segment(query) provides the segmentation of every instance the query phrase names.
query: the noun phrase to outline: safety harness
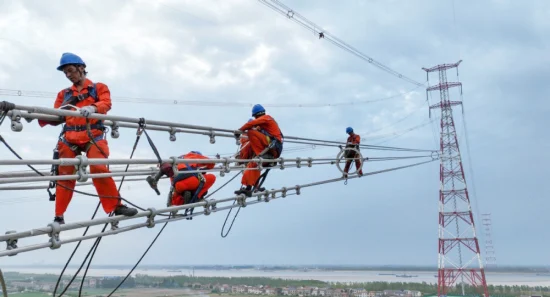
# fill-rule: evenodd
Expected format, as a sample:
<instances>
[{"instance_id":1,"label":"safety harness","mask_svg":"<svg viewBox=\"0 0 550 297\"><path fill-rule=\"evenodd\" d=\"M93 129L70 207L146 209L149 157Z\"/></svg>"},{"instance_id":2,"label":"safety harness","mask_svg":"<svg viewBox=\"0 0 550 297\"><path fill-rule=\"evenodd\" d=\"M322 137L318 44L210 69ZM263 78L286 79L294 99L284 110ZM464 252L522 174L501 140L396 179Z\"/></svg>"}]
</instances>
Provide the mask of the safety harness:
<instances>
[{"instance_id":1,"label":"safety harness","mask_svg":"<svg viewBox=\"0 0 550 297\"><path fill-rule=\"evenodd\" d=\"M58 140L68 146L76 155L80 155L84 152L86 154L90 147L99 141L105 139L105 132L106 128L104 125L103 121L99 121L94 124L80 125L73 126L63 125L62 130L59 135ZM76 106L77 103L86 99L92 97L96 103L100 100L97 95L96 84L94 83L87 86L88 93L84 94L80 94L76 96L73 95L73 90L69 87L64 90L64 97L61 109L70 109L71 105ZM79 145L73 144L67 141L64 135L68 131L88 131L88 134L90 141L83 145ZM48 192L50 201L55 201L56 194L52 194L51 189L55 188L57 181L50 181L47 191ZM52 165L50 174L53 176L59 174L59 165ZM59 159L59 142L54 149L53 158L54 160ZM90 134L92 129L102 130L104 133L94 137Z\"/></svg>"}]
</instances>

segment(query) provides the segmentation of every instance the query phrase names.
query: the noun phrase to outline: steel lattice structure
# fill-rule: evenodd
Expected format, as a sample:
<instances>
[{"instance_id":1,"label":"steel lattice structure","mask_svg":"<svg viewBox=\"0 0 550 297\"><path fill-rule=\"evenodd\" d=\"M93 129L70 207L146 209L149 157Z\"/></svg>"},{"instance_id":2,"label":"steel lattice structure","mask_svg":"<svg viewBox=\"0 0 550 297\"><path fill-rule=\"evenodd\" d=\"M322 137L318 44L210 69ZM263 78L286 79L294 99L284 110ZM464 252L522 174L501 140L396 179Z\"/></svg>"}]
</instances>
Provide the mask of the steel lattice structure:
<instances>
[{"instance_id":1,"label":"steel lattice structure","mask_svg":"<svg viewBox=\"0 0 550 297\"><path fill-rule=\"evenodd\" d=\"M492 238L492 221L490 213L482 214L482 223L484 227L485 235L485 265L488 269L490 266L495 267L497 266L496 261L496 254Z\"/></svg>"},{"instance_id":2,"label":"steel lattice structure","mask_svg":"<svg viewBox=\"0 0 550 297\"><path fill-rule=\"evenodd\" d=\"M439 211L438 272L438 296L445 296L460 277L464 296L464 283L474 286L485 297L489 297L484 268L481 258L479 245L462 162L456 130L452 107L458 105L462 105L462 101L451 101L449 95L449 88L462 86L461 82L447 82L447 69L457 68L462 61L452 64L443 64L428 68L422 68L427 74L428 80L430 72L439 72L439 84L427 88L427 92L439 90L440 96L440 102L429 107L430 111L437 108L441 109L440 132L440 178Z\"/></svg>"}]
</instances>

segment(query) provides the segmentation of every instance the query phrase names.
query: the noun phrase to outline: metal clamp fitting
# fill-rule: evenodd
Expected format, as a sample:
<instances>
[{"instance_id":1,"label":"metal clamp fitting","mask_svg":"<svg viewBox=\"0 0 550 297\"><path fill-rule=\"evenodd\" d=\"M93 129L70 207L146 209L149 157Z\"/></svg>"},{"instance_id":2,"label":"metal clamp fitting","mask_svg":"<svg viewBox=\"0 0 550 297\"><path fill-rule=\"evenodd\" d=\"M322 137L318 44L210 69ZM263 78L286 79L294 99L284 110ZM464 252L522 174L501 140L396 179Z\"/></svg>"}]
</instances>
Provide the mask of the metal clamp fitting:
<instances>
[{"instance_id":1,"label":"metal clamp fitting","mask_svg":"<svg viewBox=\"0 0 550 297\"><path fill-rule=\"evenodd\" d=\"M296 160L296 164L297 168L301 168L301 159L299 156Z\"/></svg>"},{"instance_id":2,"label":"metal clamp fitting","mask_svg":"<svg viewBox=\"0 0 550 297\"><path fill-rule=\"evenodd\" d=\"M224 157L224 164L223 162L224 171L225 173L229 173L230 171L229 159L228 157Z\"/></svg>"},{"instance_id":3,"label":"metal clamp fitting","mask_svg":"<svg viewBox=\"0 0 550 297\"><path fill-rule=\"evenodd\" d=\"M207 216L211 214L211 210L210 208L209 201L204 201L207 203L204 206L204 215Z\"/></svg>"},{"instance_id":4,"label":"metal clamp fitting","mask_svg":"<svg viewBox=\"0 0 550 297\"><path fill-rule=\"evenodd\" d=\"M6 242L7 246L6 249L9 250L13 250L18 248L17 243L18 243L18 239L8 239ZM12 230L10 231L8 231L4 234L9 234L16 233L16 231ZM14 256L18 254L16 253L9 256Z\"/></svg>"},{"instance_id":5,"label":"metal clamp fitting","mask_svg":"<svg viewBox=\"0 0 550 297\"><path fill-rule=\"evenodd\" d=\"M60 230L61 225L57 222L53 222L47 225L52 228L52 231L48 234L50 238L49 242L51 243L50 249L58 249L61 245L59 238Z\"/></svg>"},{"instance_id":6,"label":"metal clamp fitting","mask_svg":"<svg viewBox=\"0 0 550 297\"><path fill-rule=\"evenodd\" d=\"M169 140L172 142L176 141L176 129L174 127L170 127L169 136Z\"/></svg>"},{"instance_id":7,"label":"metal clamp fitting","mask_svg":"<svg viewBox=\"0 0 550 297\"><path fill-rule=\"evenodd\" d=\"M80 161L78 165L75 165L77 170L78 179L76 180L79 182L86 182L88 179L88 175L86 169L89 164L88 158L86 156L82 155L79 155L75 157Z\"/></svg>"},{"instance_id":8,"label":"metal clamp fitting","mask_svg":"<svg viewBox=\"0 0 550 297\"><path fill-rule=\"evenodd\" d=\"M296 189L295 192L296 190L296 195L300 195L301 194L300 189L301 189L300 185L296 185Z\"/></svg>"},{"instance_id":9,"label":"metal clamp fitting","mask_svg":"<svg viewBox=\"0 0 550 297\"><path fill-rule=\"evenodd\" d=\"M280 157L280 161L281 159L280 164L280 169L283 170L285 169L284 161L285 163L284 158Z\"/></svg>"},{"instance_id":10,"label":"metal clamp fitting","mask_svg":"<svg viewBox=\"0 0 550 297\"><path fill-rule=\"evenodd\" d=\"M154 219L157 213L156 209L152 207L147 209L147 210L151 212L151 214L147 216L147 227L149 228L153 228L155 225L155 221Z\"/></svg>"},{"instance_id":11,"label":"metal clamp fitting","mask_svg":"<svg viewBox=\"0 0 550 297\"><path fill-rule=\"evenodd\" d=\"M119 130L119 125L117 121L112 121L111 133L111 137L115 139L119 138L120 135Z\"/></svg>"},{"instance_id":12,"label":"metal clamp fitting","mask_svg":"<svg viewBox=\"0 0 550 297\"><path fill-rule=\"evenodd\" d=\"M215 134L213 130L210 130L210 142L211 144L215 144L216 140L215 139Z\"/></svg>"},{"instance_id":13,"label":"metal clamp fitting","mask_svg":"<svg viewBox=\"0 0 550 297\"><path fill-rule=\"evenodd\" d=\"M263 164L263 158L259 157L258 156L258 160L259 160L257 164L257 167L260 172L263 168L262 166Z\"/></svg>"},{"instance_id":14,"label":"metal clamp fitting","mask_svg":"<svg viewBox=\"0 0 550 297\"><path fill-rule=\"evenodd\" d=\"M287 189L288 188L284 187L282 189L282 198L285 198L287 195Z\"/></svg>"},{"instance_id":15,"label":"metal clamp fitting","mask_svg":"<svg viewBox=\"0 0 550 297\"><path fill-rule=\"evenodd\" d=\"M312 161L313 161L311 157L309 158L308 159L308 167L312 167Z\"/></svg>"},{"instance_id":16,"label":"metal clamp fitting","mask_svg":"<svg viewBox=\"0 0 550 297\"><path fill-rule=\"evenodd\" d=\"M244 194L241 194L237 197L237 201L240 206L244 208L245 206L246 208L246 196Z\"/></svg>"},{"instance_id":17,"label":"metal clamp fitting","mask_svg":"<svg viewBox=\"0 0 550 297\"><path fill-rule=\"evenodd\" d=\"M270 197L271 191L270 191L266 189L265 192L265 196L264 200L266 203L270 201Z\"/></svg>"},{"instance_id":18,"label":"metal clamp fitting","mask_svg":"<svg viewBox=\"0 0 550 297\"><path fill-rule=\"evenodd\" d=\"M176 161L178 158L174 156L172 156L168 158L172 161L169 163L172 163L172 168L174 175L174 176L178 174L179 172L177 166L178 168Z\"/></svg>"},{"instance_id":19,"label":"metal clamp fitting","mask_svg":"<svg viewBox=\"0 0 550 297\"><path fill-rule=\"evenodd\" d=\"M217 208L217 201L214 199L210 199L212 200L208 200L208 204L209 204L212 211L215 211Z\"/></svg>"},{"instance_id":20,"label":"metal clamp fitting","mask_svg":"<svg viewBox=\"0 0 550 297\"><path fill-rule=\"evenodd\" d=\"M21 111L19 110L13 110L12 109L10 118L11 122L11 130L15 132L19 132L22 131L23 127L22 123L20 122L21 118Z\"/></svg>"}]
</instances>

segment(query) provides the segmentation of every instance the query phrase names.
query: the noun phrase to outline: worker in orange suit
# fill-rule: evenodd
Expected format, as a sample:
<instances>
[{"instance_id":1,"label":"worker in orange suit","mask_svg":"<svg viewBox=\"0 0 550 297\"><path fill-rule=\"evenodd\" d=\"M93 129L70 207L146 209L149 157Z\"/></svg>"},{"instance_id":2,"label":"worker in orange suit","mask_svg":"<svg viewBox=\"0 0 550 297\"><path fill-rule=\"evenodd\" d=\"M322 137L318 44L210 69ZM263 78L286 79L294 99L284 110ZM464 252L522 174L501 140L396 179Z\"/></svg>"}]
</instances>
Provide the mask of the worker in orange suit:
<instances>
[{"instance_id":1,"label":"worker in orange suit","mask_svg":"<svg viewBox=\"0 0 550 297\"><path fill-rule=\"evenodd\" d=\"M283 149L283 145L284 137L276 121L270 115L266 115L264 107L259 104L255 104L252 109L252 115L255 119L245 124L235 132L235 137L239 137L242 133L246 132L249 141L249 145L253 155L252 157L260 157L264 159L272 159L280 157ZM243 194L250 197L252 193L253 189L256 185L261 175L260 170L245 170L241 182L243 187L235 192L236 195ZM254 169L259 167L255 162L251 162L247 165L247 169ZM259 187L255 191L264 191L264 188ZM264 164L270 167L271 163L264 163Z\"/></svg>"},{"instance_id":2,"label":"worker in orange suit","mask_svg":"<svg viewBox=\"0 0 550 297\"><path fill-rule=\"evenodd\" d=\"M89 119L89 130L87 126L88 116L93 113L107 114L111 107L110 89L104 83L94 83L86 77L86 65L80 57L71 53L63 53L57 70L63 71L65 75L74 85L59 92L54 104L54 108L60 109L78 110L83 117L73 116L64 116L65 124L57 146L59 158L73 158L81 154L85 153L88 158L109 158L109 149L107 141L104 137L104 126L101 120ZM94 178L93 182L105 212L117 215L132 216L137 214L137 210L121 204L119 193L112 177ZM64 215L72 198L76 180L57 181L56 192L56 200L54 221L64 225ZM75 174L75 166L59 166L58 175L68 175ZM110 173L106 165L90 165L90 173ZM48 124L57 125L46 121L39 121L39 125L43 127Z\"/></svg>"},{"instance_id":3,"label":"worker in orange suit","mask_svg":"<svg viewBox=\"0 0 550 297\"><path fill-rule=\"evenodd\" d=\"M346 142L346 148L351 148L359 150L360 142L360 135L355 134L352 127L347 127L346 132L349 136ZM357 152L353 150L346 150L345 154L345 158L348 159L355 158ZM350 168L352 160L346 160L344 171L344 176L346 179ZM355 161L356 169L360 169L362 161L360 158L356 158ZM363 175L362 169L358 171L358 175L361 176Z\"/></svg>"},{"instance_id":4,"label":"worker in orange suit","mask_svg":"<svg viewBox=\"0 0 550 297\"><path fill-rule=\"evenodd\" d=\"M174 174L171 163L163 163L160 167L161 172L171 178L170 179L174 190L172 194L171 204L177 206L196 202L204 198L216 180L215 174L195 172L185 172L201 169L213 169L215 165L214 163L182 163L177 165L179 173L175 176ZM207 157L202 155L202 153L198 151L192 151L179 157L185 159L210 159Z\"/></svg>"}]
</instances>

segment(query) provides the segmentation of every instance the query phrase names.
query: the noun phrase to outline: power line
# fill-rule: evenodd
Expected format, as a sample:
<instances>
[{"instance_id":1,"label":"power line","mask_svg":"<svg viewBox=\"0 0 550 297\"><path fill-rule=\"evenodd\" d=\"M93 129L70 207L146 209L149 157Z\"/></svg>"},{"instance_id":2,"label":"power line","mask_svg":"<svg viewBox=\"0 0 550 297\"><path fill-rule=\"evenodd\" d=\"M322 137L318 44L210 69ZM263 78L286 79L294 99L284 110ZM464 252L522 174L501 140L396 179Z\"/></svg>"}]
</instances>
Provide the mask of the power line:
<instances>
[{"instance_id":1,"label":"power line","mask_svg":"<svg viewBox=\"0 0 550 297\"><path fill-rule=\"evenodd\" d=\"M111 99L114 102L119 102L154 105L192 106L223 107L251 107L255 104L253 103L238 101L217 101L195 100L167 99L139 97L130 97L116 96ZM368 104L399 98L407 95L413 92L421 86L418 86L406 92L370 100L365 100L349 101L329 103L264 103L262 106L276 108L310 108L333 107L360 105ZM0 89L0 96L22 97L35 98L55 98L58 94L55 92L39 91L31 90L9 89Z\"/></svg>"},{"instance_id":2,"label":"power line","mask_svg":"<svg viewBox=\"0 0 550 297\"><path fill-rule=\"evenodd\" d=\"M318 25L312 22L279 1L275 0L258 0L263 4L268 7L300 25L306 29L313 32L320 39L324 39L336 46L356 56L378 68L390 74L419 87L425 85L410 78L377 61L336 37Z\"/></svg>"},{"instance_id":3,"label":"power line","mask_svg":"<svg viewBox=\"0 0 550 297\"><path fill-rule=\"evenodd\" d=\"M145 227L153 228L158 223L172 222L200 215L206 215L236 207L243 207L269 201L275 199L286 196L293 193L300 195L303 188L313 187L336 182L343 181L345 178L335 178L315 182L269 190L252 194L253 201L248 201L246 196L242 195L219 199L204 200L200 202L178 206L173 206L160 209L149 208L148 210L142 211L131 217L119 216L115 216L64 224L52 223L46 227L8 234L0 235L0 242L43 235L49 235L50 239L46 242L17 248L10 250L0 251L0 257L19 254L20 253L47 248L57 249L64 244L101 237L114 235ZM64 231L72 230L126 220L133 220L139 218L146 218L145 222L118 228L117 229L84 236L80 236L67 239L60 239L59 236ZM198 207L204 207L204 211L194 213L185 217L181 216L163 219L156 221L155 218L158 215ZM418 166L432 162L438 159L433 159L427 161L365 173L362 177L384 173L408 168ZM219 207L218 204L229 202L238 201L233 205ZM347 179L359 178L359 176L349 176Z\"/></svg>"}]
</instances>

